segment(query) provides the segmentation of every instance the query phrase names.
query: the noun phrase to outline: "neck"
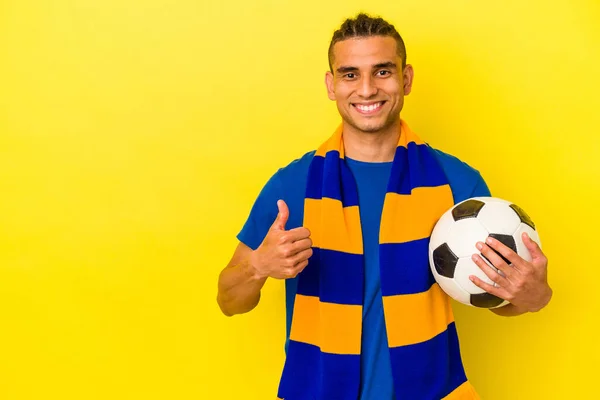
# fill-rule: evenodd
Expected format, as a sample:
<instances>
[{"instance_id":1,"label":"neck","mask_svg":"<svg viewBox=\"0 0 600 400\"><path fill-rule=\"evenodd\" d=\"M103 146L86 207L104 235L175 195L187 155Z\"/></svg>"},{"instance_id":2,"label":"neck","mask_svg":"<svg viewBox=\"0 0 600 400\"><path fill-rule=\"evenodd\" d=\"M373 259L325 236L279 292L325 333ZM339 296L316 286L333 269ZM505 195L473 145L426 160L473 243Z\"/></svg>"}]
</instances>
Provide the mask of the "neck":
<instances>
[{"instance_id":1,"label":"neck","mask_svg":"<svg viewBox=\"0 0 600 400\"><path fill-rule=\"evenodd\" d=\"M352 127L344 122L343 127L344 152L347 157L358 161L369 162L388 162L393 161L397 147L400 131L400 120L381 131L375 132L362 132Z\"/></svg>"}]
</instances>

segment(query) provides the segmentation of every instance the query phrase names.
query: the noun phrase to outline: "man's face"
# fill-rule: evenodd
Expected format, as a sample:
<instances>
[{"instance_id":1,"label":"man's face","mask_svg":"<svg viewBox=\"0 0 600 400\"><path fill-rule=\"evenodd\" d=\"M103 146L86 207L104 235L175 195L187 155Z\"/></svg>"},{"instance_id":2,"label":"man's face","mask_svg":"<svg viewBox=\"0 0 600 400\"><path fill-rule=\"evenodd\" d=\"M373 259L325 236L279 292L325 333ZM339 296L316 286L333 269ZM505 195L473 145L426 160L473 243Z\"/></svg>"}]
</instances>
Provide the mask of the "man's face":
<instances>
[{"instance_id":1,"label":"man's face","mask_svg":"<svg viewBox=\"0 0 600 400\"><path fill-rule=\"evenodd\" d=\"M408 64L402 71L402 60L397 54L397 48L395 39L391 37L374 36L374 37L348 39L335 44L333 50L333 74L327 71L326 78L326 84L329 98L337 102L337 107L344 121L355 129L361 132L374 133L383 131L399 120L399 114L402 109L405 95L410 93L413 75L412 67Z\"/></svg>"}]
</instances>

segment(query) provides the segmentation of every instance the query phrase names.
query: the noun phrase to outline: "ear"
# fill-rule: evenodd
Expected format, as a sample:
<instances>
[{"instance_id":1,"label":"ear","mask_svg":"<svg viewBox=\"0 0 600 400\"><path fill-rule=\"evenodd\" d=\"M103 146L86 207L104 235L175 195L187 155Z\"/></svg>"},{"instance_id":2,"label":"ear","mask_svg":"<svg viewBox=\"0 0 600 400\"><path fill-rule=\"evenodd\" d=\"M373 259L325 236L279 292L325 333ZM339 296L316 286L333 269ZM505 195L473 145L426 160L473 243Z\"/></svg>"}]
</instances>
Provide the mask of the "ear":
<instances>
[{"instance_id":1,"label":"ear","mask_svg":"<svg viewBox=\"0 0 600 400\"><path fill-rule=\"evenodd\" d=\"M325 83L328 94L328 98L333 101L337 100L336 99L334 89L334 82L333 84L334 79L333 74L329 71L327 71L325 77Z\"/></svg>"},{"instance_id":2,"label":"ear","mask_svg":"<svg viewBox=\"0 0 600 400\"><path fill-rule=\"evenodd\" d=\"M404 96L409 95L412 89L412 87L414 76L414 71L412 65L408 64L407 64L403 72L403 80Z\"/></svg>"}]
</instances>

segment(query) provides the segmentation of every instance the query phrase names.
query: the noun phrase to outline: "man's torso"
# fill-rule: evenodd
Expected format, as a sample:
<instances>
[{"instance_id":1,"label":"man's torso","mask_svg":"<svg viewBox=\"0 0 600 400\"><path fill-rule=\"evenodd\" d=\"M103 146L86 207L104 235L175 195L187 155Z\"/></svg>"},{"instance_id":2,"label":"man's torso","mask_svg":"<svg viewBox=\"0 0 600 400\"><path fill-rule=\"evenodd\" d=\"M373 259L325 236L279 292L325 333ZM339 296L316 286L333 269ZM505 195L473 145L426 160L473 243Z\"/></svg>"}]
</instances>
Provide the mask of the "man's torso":
<instances>
[{"instance_id":1,"label":"man's torso","mask_svg":"<svg viewBox=\"0 0 600 400\"><path fill-rule=\"evenodd\" d=\"M346 160L357 183L365 260L365 278L361 370L361 400L378 399L394 399L390 360L388 351L380 286L378 240L381 213L392 163L369 163L352 160ZM238 235L238 239L253 249L259 246L277 214L277 200L282 199L287 203L290 213L286 229L291 229L302 226L304 211L304 200L308 171L314 152L310 152L277 171L267 183L256 200L246 224ZM491 195L479 172L452 156L436 150L435 153L449 181L455 204L470 197ZM297 284L297 278L286 280L286 349L288 342Z\"/></svg>"}]
</instances>

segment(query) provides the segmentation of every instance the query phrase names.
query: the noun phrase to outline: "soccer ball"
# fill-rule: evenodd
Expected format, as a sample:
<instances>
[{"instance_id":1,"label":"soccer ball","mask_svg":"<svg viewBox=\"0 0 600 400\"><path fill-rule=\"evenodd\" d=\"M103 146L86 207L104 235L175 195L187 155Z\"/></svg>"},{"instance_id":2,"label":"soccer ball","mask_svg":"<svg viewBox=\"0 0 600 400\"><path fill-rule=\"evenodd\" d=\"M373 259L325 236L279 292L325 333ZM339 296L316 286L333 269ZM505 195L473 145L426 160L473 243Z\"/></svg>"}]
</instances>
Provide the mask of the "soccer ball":
<instances>
[{"instance_id":1,"label":"soccer ball","mask_svg":"<svg viewBox=\"0 0 600 400\"><path fill-rule=\"evenodd\" d=\"M474 262L471 257L474 254L482 255L476 247L477 241L484 242L488 236L492 236L510 248L527 261L531 261L531 256L522 240L522 233L526 232L532 240L541 245L534 223L524 210L512 203L502 199L491 197L474 197L458 203L443 214L433 229L429 245L429 258L431 270L436 281L450 297L461 303L481 308L495 308L508 304L504 300L488 293L471 282L469 276L474 275L491 285L495 285ZM482 257L490 266L501 274L487 259Z\"/></svg>"}]
</instances>

